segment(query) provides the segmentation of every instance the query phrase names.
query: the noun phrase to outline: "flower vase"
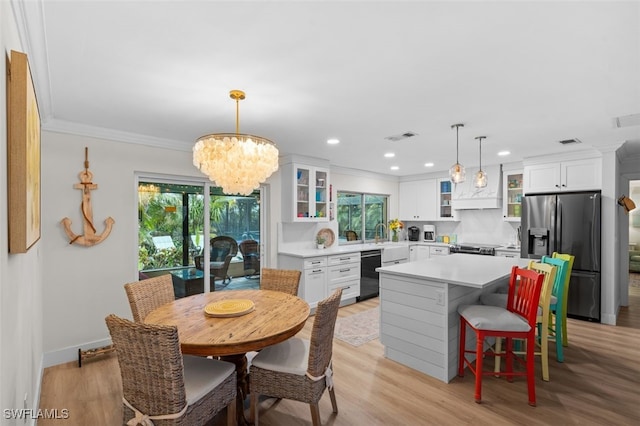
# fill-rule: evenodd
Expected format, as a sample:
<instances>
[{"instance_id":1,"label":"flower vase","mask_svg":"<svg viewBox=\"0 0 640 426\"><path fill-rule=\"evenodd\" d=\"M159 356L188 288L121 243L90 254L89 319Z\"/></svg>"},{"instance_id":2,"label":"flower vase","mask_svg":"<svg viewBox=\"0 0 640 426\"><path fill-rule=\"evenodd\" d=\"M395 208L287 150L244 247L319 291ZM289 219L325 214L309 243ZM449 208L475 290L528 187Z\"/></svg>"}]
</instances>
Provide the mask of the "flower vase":
<instances>
[{"instance_id":1,"label":"flower vase","mask_svg":"<svg viewBox=\"0 0 640 426\"><path fill-rule=\"evenodd\" d=\"M398 234L396 230L394 230L392 236L392 241L394 242L398 242Z\"/></svg>"}]
</instances>

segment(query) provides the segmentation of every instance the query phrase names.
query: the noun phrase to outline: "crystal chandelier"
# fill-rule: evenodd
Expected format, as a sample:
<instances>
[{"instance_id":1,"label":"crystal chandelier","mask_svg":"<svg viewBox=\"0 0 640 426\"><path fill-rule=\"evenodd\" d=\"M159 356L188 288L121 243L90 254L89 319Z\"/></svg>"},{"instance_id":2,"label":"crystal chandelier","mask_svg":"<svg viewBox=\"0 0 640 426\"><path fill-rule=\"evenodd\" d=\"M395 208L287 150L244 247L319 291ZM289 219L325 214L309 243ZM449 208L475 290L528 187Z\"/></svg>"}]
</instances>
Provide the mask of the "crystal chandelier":
<instances>
[{"instance_id":1,"label":"crystal chandelier","mask_svg":"<svg viewBox=\"0 0 640 426\"><path fill-rule=\"evenodd\" d=\"M458 131L459 127L464 127L464 124L455 124L450 127L452 128L456 128L456 163L450 168L449 173L452 182L455 184L461 183L465 181L465 170L464 166L459 163L458 156Z\"/></svg>"},{"instance_id":2,"label":"crystal chandelier","mask_svg":"<svg viewBox=\"0 0 640 426\"><path fill-rule=\"evenodd\" d=\"M481 149L482 139L486 138L486 136L479 136L474 139L479 140L479 158L480 164L478 172L474 175L474 186L477 188L482 188L487 186L487 179L488 181L487 174L482 170L481 161Z\"/></svg>"},{"instance_id":3,"label":"crystal chandelier","mask_svg":"<svg viewBox=\"0 0 640 426\"><path fill-rule=\"evenodd\" d=\"M236 101L236 133L219 133L206 135L199 138L193 148L193 164L219 186L220 186L225 194L234 194L249 195L274 172L278 169L278 150L273 142L263 137L239 133L239 101L245 99L245 92L238 90L231 90L230 97Z\"/></svg>"}]
</instances>

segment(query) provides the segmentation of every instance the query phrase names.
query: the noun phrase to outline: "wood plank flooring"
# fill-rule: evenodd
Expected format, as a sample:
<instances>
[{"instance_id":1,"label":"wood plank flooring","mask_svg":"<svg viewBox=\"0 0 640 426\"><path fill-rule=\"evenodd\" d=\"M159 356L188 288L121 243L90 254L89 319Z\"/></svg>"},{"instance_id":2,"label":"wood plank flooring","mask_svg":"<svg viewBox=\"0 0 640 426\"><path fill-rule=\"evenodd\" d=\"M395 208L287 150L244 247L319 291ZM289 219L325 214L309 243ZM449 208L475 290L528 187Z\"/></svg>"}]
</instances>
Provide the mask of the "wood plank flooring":
<instances>
[{"instance_id":1,"label":"wood plank flooring","mask_svg":"<svg viewBox=\"0 0 640 426\"><path fill-rule=\"evenodd\" d=\"M618 326L608 326L569 319L568 325L569 347L565 349L565 363L557 363L554 355L550 355L550 382L543 382L540 377L540 360L536 364L537 407L527 406L526 381L517 377L512 384L503 379L488 377L483 380L483 404L476 404L473 399L474 378L471 372L446 384L384 358L383 347L377 339L357 348L334 338L334 377L339 413L333 415L329 398L326 392L319 405L323 425L339 426L372 425L509 425L517 424L538 425L640 425L640 287L630 287L630 306L621 309ZM119 369L114 354L103 358L86 361L80 369L74 362L47 368L43 377L40 409L69 409L69 420L38 420L38 426L63 425L120 425L122 414ZM266 426L311 425L309 406L294 401L266 399L261 402L260 424ZM377 306L377 298L339 309L339 316L343 317ZM312 316L300 335L308 338L311 328ZM211 424L224 425L224 413Z\"/></svg>"}]
</instances>

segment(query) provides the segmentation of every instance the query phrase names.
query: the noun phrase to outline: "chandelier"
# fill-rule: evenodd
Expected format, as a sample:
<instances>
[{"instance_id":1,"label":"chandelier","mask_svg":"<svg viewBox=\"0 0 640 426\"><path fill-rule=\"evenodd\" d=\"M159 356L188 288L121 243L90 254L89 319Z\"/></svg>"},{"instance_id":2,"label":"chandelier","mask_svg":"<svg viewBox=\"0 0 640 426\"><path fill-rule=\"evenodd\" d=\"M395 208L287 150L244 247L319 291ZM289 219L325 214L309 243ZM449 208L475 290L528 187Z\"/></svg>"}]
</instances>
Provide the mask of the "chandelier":
<instances>
[{"instance_id":1,"label":"chandelier","mask_svg":"<svg viewBox=\"0 0 640 426\"><path fill-rule=\"evenodd\" d=\"M249 195L274 172L278 169L278 150L273 142L263 137L239 133L239 101L245 99L245 92L238 90L231 90L230 97L236 101L236 133L219 133L206 135L199 138L193 148L193 164L219 186L220 186L225 194L232 194Z\"/></svg>"},{"instance_id":2,"label":"chandelier","mask_svg":"<svg viewBox=\"0 0 640 426\"><path fill-rule=\"evenodd\" d=\"M465 181L465 170L464 166L459 163L458 154L458 131L459 127L464 127L464 124L455 124L450 127L452 128L456 128L456 162L450 169L449 174L452 182L455 184L461 183Z\"/></svg>"},{"instance_id":3,"label":"chandelier","mask_svg":"<svg viewBox=\"0 0 640 426\"><path fill-rule=\"evenodd\" d=\"M487 186L487 180L488 182L487 174L482 170L481 161L481 149L482 139L486 138L486 136L479 136L474 139L479 139L479 158L480 164L478 172L474 175L474 186L477 188L482 188Z\"/></svg>"}]
</instances>

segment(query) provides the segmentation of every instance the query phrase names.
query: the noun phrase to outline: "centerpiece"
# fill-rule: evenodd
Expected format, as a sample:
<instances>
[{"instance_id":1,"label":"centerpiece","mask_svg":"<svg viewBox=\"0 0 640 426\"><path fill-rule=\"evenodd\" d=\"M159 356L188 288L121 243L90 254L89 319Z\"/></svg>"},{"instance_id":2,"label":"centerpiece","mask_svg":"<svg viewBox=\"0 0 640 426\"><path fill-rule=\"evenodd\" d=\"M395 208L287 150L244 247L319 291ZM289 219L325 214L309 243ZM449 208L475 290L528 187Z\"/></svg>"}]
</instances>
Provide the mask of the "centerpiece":
<instances>
[{"instance_id":1,"label":"centerpiece","mask_svg":"<svg viewBox=\"0 0 640 426\"><path fill-rule=\"evenodd\" d=\"M398 239L398 231L404 228L404 224L397 218L396 218L389 221L389 228L392 232L392 241L397 243Z\"/></svg>"}]
</instances>

